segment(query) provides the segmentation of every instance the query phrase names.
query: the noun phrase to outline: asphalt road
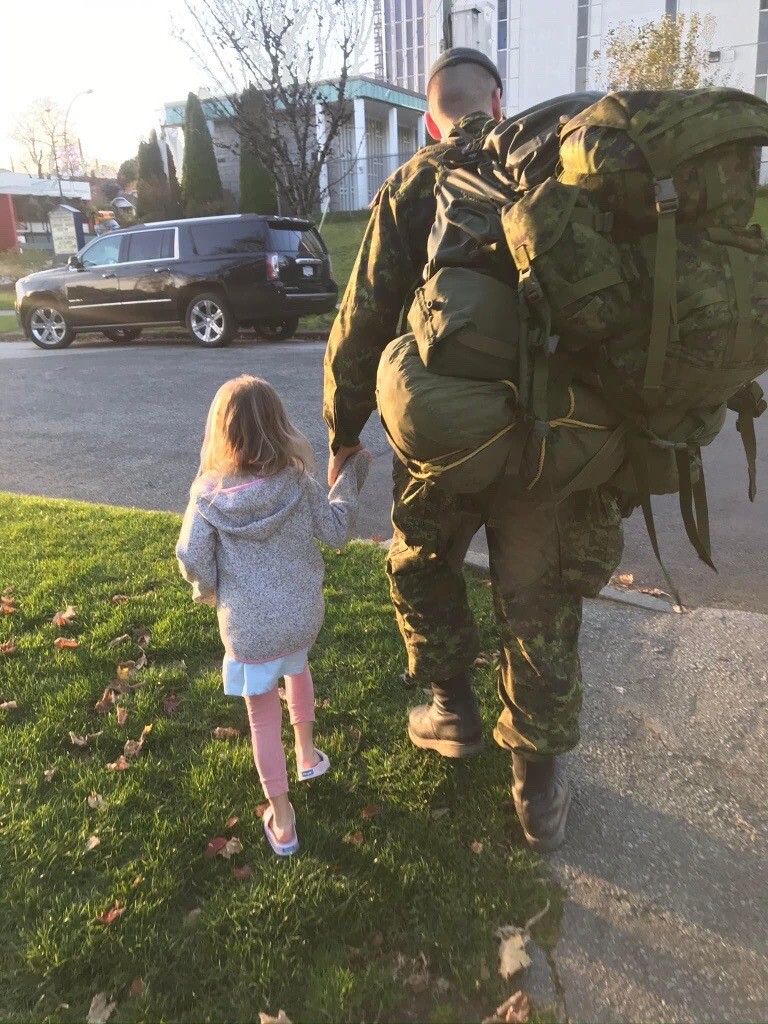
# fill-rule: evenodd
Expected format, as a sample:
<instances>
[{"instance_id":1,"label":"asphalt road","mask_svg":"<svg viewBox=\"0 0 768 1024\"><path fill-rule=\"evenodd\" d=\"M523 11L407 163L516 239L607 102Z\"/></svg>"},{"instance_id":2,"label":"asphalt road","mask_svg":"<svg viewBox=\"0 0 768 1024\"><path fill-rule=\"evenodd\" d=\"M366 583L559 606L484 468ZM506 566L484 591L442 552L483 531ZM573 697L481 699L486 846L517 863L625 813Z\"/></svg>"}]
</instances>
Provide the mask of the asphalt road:
<instances>
[{"instance_id":1,"label":"asphalt road","mask_svg":"<svg viewBox=\"0 0 768 1024\"><path fill-rule=\"evenodd\" d=\"M313 342L276 345L241 342L225 349L206 351L182 342L146 342L123 346L93 341L58 352L43 352L26 342L0 343L0 488L8 491L181 512L196 467L206 411L214 392L223 381L244 371L263 375L279 389L291 417L309 437L322 465L325 461L326 433L321 418L322 345ZM705 455L717 576L699 562L685 537L674 497L656 500L658 529L669 566L689 606L709 605L768 612L768 498L760 496L753 506L746 496L746 470L740 440L732 420ZM380 426L372 419L364 438L376 459L358 527L361 536L389 537L390 455ZM664 586L639 515L629 520L623 571L633 573L636 586ZM768 488L768 415L758 422L759 479ZM481 536L473 546L483 548Z\"/></svg>"}]
</instances>

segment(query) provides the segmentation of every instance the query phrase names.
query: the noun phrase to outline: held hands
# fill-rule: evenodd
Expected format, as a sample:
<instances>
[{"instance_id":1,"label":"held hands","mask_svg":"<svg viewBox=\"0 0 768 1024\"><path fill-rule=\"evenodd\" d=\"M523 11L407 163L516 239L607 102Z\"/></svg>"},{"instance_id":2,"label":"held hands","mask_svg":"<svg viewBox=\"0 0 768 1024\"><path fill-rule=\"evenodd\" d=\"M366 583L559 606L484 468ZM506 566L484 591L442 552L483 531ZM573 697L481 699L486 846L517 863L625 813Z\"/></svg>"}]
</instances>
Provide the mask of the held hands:
<instances>
[{"instance_id":1,"label":"held hands","mask_svg":"<svg viewBox=\"0 0 768 1024\"><path fill-rule=\"evenodd\" d=\"M363 450L365 448L361 443L353 447L341 447L336 454L331 454L328 466L328 482L329 486L333 486L337 479L341 470L348 459L354 454Z\"/></svg>"}]
</instances>

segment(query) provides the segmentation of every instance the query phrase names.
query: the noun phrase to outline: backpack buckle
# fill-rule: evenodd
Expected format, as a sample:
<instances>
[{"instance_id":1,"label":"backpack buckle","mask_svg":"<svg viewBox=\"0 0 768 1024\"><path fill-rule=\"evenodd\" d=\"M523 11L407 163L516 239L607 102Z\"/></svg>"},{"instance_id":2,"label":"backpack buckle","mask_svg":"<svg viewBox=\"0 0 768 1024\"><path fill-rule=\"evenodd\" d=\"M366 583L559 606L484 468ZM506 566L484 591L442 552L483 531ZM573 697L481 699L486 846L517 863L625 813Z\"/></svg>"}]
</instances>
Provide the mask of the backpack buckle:
<instances>
[{"instance_id":1,"label":"backpack buckle","mask_svg":"<svg viewBox=\"0 0 768 1024\"><path fill-rule=\"evenodd\" d=\"M672 176L667 178L655 179L655 202L657 213L661 215L676 213L679 208L679 198Z\"/></svg>"},{"instance_id":2,"label":"backpack buckle","mask_svg":"<svg viewBox=\"0 0 768 1024\"><path fill-rule=\"evenodd\" d=\"M530 263L519 273L519 289L522 296L528 303L536 305L544 301L545 295L536 275Z\"/></svg>"}]
</instances>

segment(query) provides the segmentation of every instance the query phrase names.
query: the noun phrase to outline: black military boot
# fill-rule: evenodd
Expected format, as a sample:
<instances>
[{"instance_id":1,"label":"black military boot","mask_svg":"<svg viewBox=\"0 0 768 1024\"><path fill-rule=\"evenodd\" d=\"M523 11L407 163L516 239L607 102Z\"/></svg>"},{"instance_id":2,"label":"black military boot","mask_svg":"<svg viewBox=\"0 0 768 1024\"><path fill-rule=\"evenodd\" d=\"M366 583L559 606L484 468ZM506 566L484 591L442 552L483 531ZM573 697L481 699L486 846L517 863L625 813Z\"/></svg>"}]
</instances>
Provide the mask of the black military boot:
<instances>
[{"instance_id":1,"label":"black military boot","mask_svg":"<svg viewBox=\"0 0 768 1024\"><path fill-rule=\"evenodd\" d=\"M412 709L409 716L408 735L414 745L420 748L433 750L446 757L466 757L478 754L483 750L482 723L477 704L472 688L469 673L465 672L450 679L432 685L433 699L432 704L419 706Z\"/></svg>"},{"instance_id":2,"label":"black military boot","mask_svg":"<svg viewBox=\"0 0 768 1024\"><path fill-rule=\"evenodd\" d=\"M514 752L512 756L513 776L512 793L517 814L530 847L537 851L547 853L556 851L564 843L567 818L571 800L571 791L562 763L553 757L540 761L528 761Z\"/></svg>"}]
</instances>

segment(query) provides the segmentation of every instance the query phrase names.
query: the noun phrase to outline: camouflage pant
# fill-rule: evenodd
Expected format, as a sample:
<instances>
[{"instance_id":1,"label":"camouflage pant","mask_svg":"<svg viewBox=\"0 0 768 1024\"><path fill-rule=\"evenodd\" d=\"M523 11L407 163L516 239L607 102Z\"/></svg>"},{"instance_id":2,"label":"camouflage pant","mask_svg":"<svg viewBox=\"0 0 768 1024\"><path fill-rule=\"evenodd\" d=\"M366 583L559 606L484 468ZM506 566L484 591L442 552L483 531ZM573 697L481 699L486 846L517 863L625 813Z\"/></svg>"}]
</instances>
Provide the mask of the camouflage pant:
<instances>
[{"instance_id":1,"label":"camouflage pant","mask_svg":"<svg viewBox=\"0 0 768 1024\"><path fill-rule=\"evenodd\" d=\"M387 564L393 603L408 654L409 673L422 684L442 681L472 667L480 649L477 627L468 604L462 566L471 539L483 523L487 534L494 602L502 643L499 695L504 706L494 732L499 745L535 759L569 751L578 743L582 685L578 646L583 597L596 595L619 563L623 545L621 515L614 499L603 490L575 494L560 505L556 515L531 504L516 503L473 496L456 497L431 487L426 493L395 459L393 519L394 533Z\"/></svg>"}]
</instances>

